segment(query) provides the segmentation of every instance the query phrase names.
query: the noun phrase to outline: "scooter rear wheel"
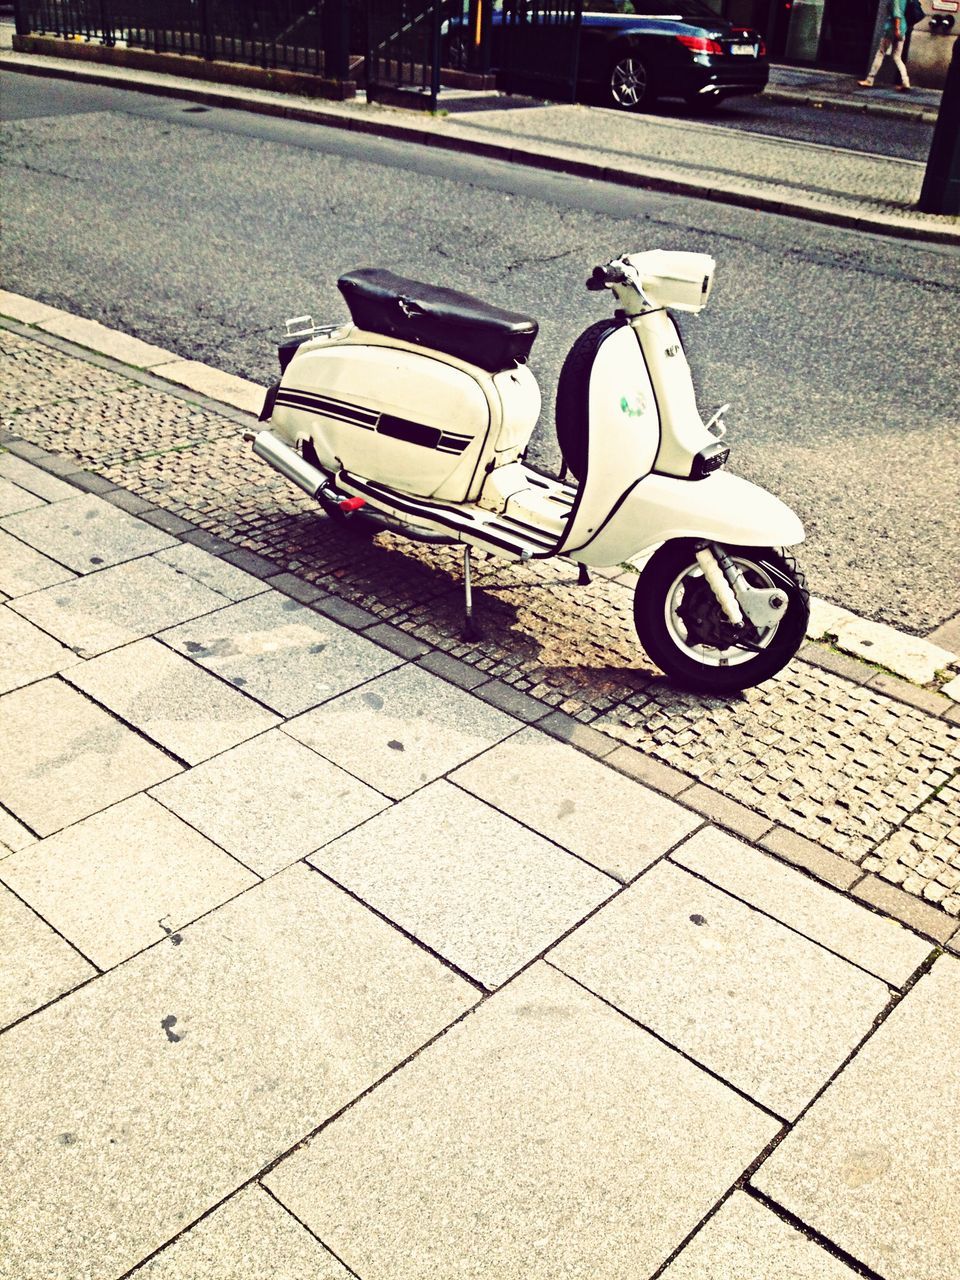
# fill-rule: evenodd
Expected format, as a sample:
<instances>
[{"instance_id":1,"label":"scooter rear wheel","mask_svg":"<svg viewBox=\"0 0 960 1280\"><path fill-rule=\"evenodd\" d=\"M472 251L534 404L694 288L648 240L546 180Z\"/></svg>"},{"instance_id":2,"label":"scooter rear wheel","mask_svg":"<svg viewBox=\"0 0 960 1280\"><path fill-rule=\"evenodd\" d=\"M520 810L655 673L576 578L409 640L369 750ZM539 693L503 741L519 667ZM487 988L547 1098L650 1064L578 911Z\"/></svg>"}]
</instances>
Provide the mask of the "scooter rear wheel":
<instances>
[{"instance_id":1,"label":"scooter rear wheel","mask_svg":"<svg viewBox=\"0 0 960 1280\"><path fill-rule=\"evenodd\" d=\"M783 589L788 604L777 622L759 630L748 622L738 627L727 620L696 560L697 543L689 538L669 541L657 550L640 575L635 591L634 618L638 637L647 655L678 685L702 694L728 695L756 685L778 673L796 653L804 639L809 613L809 599L805 578L793 558L783 551L766 548L730 546L723 548L753 586Z\"/></svg>"}]
</instances>

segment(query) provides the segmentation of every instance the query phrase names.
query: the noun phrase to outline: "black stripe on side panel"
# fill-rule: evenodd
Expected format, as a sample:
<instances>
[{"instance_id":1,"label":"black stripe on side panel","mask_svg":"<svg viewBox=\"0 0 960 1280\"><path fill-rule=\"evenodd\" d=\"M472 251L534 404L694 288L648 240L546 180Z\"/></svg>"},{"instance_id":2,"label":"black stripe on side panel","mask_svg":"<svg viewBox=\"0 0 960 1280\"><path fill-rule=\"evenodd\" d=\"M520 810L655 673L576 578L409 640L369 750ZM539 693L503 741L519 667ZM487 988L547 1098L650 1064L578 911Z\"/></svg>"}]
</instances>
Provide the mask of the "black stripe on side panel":
<instances>
[{"instance_id":1,"label":"black stripe on side panel","mask_svg":"<svg viewBox=\"0 0 960 1280\"><path fill-rule=\"evenodd\" d=\"M327 401L318 397L310 397L298 392L282 391L278 394L276 404L298 409L319 416L324 416L370 430L376 427L377 415L358 410L336 401Z\"/></svg>"},{"instance_id":2,"label":"black stripe on side panel","mask_svg":"<svg viewBox=\"0 0 960 1280\"><path fill-rule=\"evenodd\" d=\"M281 394L293 396L321 407L331 409L339 413L356 416L374 423L379 416L379 411L349 402L343 401L327 394L323 394L305 389L287 386L281 386Z\"/></svg>"},{"instance_id":3,"label":"black stripe on side panel","mask_svg":"<svg viewBox=\"0 0 960 1280\"><path fill-rule=\"evenodd\" d=\"M387 414L382 414L377 428L378 434L428 448L436 449L442 439L442 433L439 429Z\"/></svg>"}]
</instances>

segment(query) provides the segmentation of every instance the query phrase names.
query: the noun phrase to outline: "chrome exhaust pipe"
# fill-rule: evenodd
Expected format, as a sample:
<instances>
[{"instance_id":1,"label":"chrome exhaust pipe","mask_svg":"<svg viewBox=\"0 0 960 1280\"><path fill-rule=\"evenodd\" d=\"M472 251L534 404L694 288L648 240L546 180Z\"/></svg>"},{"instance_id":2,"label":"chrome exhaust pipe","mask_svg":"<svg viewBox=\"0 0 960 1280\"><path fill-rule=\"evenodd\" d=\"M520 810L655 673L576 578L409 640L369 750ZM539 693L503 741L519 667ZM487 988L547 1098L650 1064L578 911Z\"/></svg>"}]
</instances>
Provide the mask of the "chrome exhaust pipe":
<instances>
[{"instance_id":1,"label":"chrome exhaust pipe","mask_svg":"<svg viewBox=\"0 0 960 1280\"><path fill-rule=\"evenodd\" d=\"M329 488L327 477L298 453L269 430L264 429L256 433L246 432L243 438L252 443L254 453L282 475L319 503L328 514L344 515L336 509L343 495ZM385 529L433 543L455 543L457 538L413 525L387 513L370 507L352 517L371 521Z\"/></svg>"},{"instance_id":2,"label":"chrome exhaust pipe","mask_svg":"<svg viewBox=\"0 0 960 1280\"><path fill-rule=\"evenodd\" d=\"M281 440L269 430L261 430L252 436L253 452L316 501L319 500L321 492L326 488L327 478L316 468L304 459L292 448Z\"/></svg>"}]
</instances>

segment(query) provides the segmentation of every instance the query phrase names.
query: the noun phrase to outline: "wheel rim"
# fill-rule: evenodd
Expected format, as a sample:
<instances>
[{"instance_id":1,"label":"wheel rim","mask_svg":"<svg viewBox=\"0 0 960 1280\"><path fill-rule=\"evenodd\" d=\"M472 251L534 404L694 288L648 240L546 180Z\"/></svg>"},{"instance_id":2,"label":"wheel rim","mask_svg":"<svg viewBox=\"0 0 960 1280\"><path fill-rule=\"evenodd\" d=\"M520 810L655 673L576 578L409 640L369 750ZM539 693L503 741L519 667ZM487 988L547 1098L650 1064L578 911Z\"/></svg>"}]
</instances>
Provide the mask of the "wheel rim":
<instances>
[{"instance_id":1,"label":"wheel rim","mask_svg":"<svg viewBox=\"0 0 960 1280\"><path fill-rule=\"evenodd\" d=\"M686 567L675 577L666 594L664 604L664 618L670 638L680 652L701 665L709 667L736 667L754 659L758 650L766 649L772 642L787 611L771 626L761 629L748 625L751 648L745 648L736 642L735 635L740 630L727 620L699 566L694 562ZM763 565L742 556L731 557L751 586L763 588L783 587Z\"/></svg>"},{"instance_id":2,"label":"wheel rim","mask_svg":"<svg viewBox=\"0 0 960 1280\"><path fill-rule=\"evenodd\" d=\"M647 79L644 65L637 59L631 57L620 60L612 69L610 81L611 96L618 106L626 108L637 107L642 101L646 91Z\"/></svg>"}]
</instances>

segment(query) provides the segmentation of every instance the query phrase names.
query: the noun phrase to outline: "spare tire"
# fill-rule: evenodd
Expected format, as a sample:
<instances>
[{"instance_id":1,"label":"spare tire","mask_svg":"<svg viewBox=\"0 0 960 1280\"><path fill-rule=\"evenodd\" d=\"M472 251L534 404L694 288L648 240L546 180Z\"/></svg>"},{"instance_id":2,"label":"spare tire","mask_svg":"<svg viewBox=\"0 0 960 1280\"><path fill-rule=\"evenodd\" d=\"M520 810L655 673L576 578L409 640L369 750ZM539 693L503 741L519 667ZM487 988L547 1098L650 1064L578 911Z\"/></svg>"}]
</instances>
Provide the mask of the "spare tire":
<instances>
[{"instance_id":1,"label":"spare tire","mask_svg":"<svg viewBox=\"0 0 960 1280\"><path fill-rule=\"evenodd\" d=\"M606 318L589 326L575 341L564 361L557 385L555 416L557 438L566 469L580 482L586 474L589 437L589 388L590 376L597 350L608 335L625 322Z\"/></svg>"}]
</instances>

